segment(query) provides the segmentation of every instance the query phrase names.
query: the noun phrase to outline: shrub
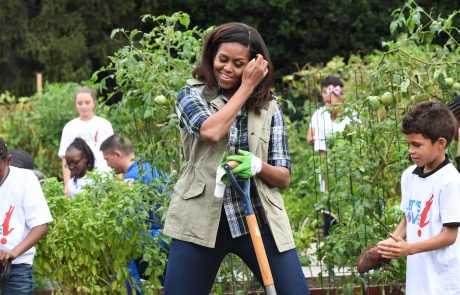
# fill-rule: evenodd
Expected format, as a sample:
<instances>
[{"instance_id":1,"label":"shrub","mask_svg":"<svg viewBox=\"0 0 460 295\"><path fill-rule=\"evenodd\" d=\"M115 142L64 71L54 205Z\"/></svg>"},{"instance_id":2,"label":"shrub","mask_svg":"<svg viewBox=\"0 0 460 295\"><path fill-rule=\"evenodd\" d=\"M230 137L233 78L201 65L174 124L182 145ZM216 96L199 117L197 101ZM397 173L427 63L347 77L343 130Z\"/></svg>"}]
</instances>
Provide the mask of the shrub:
<instances>
[{"instance_id":1,"label":"shrub","mask_svg":"<svg viewBox=\"0 0 460 295\"><path fill-rule=\"evenodd\" d=\"M127 264L131 259L139 257L145 252L144 258L149 264L147 271L151 276L148 286L159 289L160 284L158 278L163 272L166 261L166 256L155 244L159 241L144 233L148 230L148 210L153 208L153 204L162 204L158 209L161 213L165 211L166 191L162 193L141 183L135 183L132 187L110 175L89 174L93 181L91 187L87 187L85 192L77 194L74 200L63 196L63 185L54 178L46 179L43 185L43 189L54 220L49 225L49 232L38 245L34 265L35 273L49 278L58 292L78 294L98 294L121 293L125 290L125 280L129 278Z\"/></svg>"}]
</instances>

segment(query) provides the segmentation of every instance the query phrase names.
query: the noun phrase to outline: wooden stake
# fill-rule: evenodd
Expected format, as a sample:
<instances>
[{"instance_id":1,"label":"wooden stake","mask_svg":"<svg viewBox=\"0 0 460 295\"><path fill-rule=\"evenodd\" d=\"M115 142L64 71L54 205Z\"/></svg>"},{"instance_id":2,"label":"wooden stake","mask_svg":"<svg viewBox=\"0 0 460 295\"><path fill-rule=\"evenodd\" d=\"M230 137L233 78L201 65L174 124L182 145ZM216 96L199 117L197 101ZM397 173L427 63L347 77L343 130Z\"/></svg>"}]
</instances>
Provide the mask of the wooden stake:
<instances>
[{"instance_id":1,"label":"wooden stake","mask_svg":"<svg viewBox=\"0 0 460 295\"><path fill-rule=\"evenodd\" d=\"M42 94L42 74L43 73L39 72L34 73L36 74L36 81L37 93L40 97Z\"/></svg>"}]
</instances>

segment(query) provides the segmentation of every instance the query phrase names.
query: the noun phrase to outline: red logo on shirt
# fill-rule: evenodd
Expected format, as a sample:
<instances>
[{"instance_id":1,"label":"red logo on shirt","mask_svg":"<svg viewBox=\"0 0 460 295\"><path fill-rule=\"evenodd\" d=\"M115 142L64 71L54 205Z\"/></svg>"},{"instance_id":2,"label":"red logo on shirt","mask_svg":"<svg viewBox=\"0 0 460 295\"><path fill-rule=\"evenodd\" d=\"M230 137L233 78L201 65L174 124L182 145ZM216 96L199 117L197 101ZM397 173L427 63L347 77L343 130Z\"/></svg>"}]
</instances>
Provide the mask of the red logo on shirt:
<instances>
[{"instance_id":1,"label":"red logo on shirt","mask_svg":"<svg viewBox=\"0 0 460 295\"><path fill-rule=\"evenodd\" d=\"M5 237L11 233L14 229L15 228L11 228L10 230L9 226L10 220L13 213L15 207L14 207L10 205L10 206L9 210L5 213L5 218L2 224L2 234L4 236L0 239L0 243L2 244L6 244L7 243L7 239Z\"/></svg>"},{"instance_id":2,"label":"red logo on shirt","mask_svg":"<svg viewBox=\"0 0 460 295\"><path fill-rule=\"evenodd\" d=\"M431 198L427 201L423 210L421 214L420 223L420 227L418 231L418 236L421 237L422 233L422 228L429 224L429 220L427 220L428 214L429 212L433 201L434 195L432 194Z\"/></svg>"}]
</instances>

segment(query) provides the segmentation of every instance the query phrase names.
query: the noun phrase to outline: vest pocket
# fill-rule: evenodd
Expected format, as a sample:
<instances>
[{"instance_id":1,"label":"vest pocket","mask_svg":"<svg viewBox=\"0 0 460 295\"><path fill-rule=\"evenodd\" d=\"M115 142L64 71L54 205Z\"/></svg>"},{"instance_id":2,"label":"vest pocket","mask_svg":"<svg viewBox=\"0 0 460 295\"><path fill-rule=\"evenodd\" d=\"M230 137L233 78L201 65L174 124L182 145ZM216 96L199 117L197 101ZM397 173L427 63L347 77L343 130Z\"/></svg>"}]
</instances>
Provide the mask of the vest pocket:
<instances>
[{"instance_id":1,"label":"vest pocket","mask_svg":"<svg viewBox=\"0 0 460 295\"><path fill-rule=\"evenodd\" d=\"M281 210L284 210L284 203L281 194L276 190L271 190L271 193L267 193L267 198L270 203L274 206Z\"/></svg>"},{"instance_id":2,"label":"vest pocket","mask_svg":"<svg viewBox=\"0 0 460 295\"><path fill-rule=\"evenodd\" d=\"M256 185L259 191L259 197L262 198L266 198L270 204L280 210L285 210L284 206L284 202L282 196L278 190L278 189L274 188L270 188L265 184L261 181L260 182L256 182Z\"/></svg>"},{"instance_id":3,"label":"vest pocket","mask_svg":"<svg viewBox=\"0 0 460 295\"><path fill-rule=\"evenodd\" d=\"M190 182L186 185L179 185L179 182L178 184L175 188L175 189L179 196L183 199L188 199L196 197L202 194L204 191L206 184L202 182L192 182L194 181Z\"/></svg>"},{"instance_id":4,"label":"vest pocket","mask_svg":"<svg viewBox=\"0 0 460 295\"><path fill-rule=\"evenodd\" d=\"M270 130L271 132L270 128L263 127L261 131L260 138L263 142L268 143L270 139Z\"/></svg>"}]
</instances>

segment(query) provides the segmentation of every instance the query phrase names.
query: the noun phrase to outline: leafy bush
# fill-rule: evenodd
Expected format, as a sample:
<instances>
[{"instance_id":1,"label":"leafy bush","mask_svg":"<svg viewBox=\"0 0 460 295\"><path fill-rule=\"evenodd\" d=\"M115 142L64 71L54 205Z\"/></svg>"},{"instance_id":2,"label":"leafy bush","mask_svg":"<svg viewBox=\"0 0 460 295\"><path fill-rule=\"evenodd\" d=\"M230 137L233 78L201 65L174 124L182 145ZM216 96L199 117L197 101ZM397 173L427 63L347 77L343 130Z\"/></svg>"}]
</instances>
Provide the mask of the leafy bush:
<instances>
[{"instance_id":1,"label":"leafy bush","mask_svg":"<svg viewBox=\"0 0 460 295\"><path fill-rule=\"evenodd\" d=\"M151 275L150 280L146 284L151 288L158 289L160 285L158 278L163 273L166 262L166 256L156 245L159 238L154 239L149 235L144 234L149 227L146 221L148 217L148 210L152 209L153 204L162 204L158 210L164 213L165 208L167 186L163 194L141 183L130 186L112 176L106 175L89 174L94 181L86 191L76 195L76 199L70 199L64 196L62 186L55 178L46 179L43 187L54 221L49 224L49 232L38 245L37 252L34 262L34 268L38 275L46 276L53 282L55 290L62 293L83 294L98 294L121 293L125 290L125 280L129 278L127 267L129 261L140 256L145 252L144 259L150 264L146 272Z\"/></svg>"},{"instance_id":2,"label":"leafy bush","mask_svg":"<svg viewBox=\"0 0 460 295\"><path fill-rule=\"evenodd\" d=\"M8 103L0 105L2 116L1 128L5 134L6 140L10 148L23 149L31 154L38 169L49 176L55 176L60 175L61 162L57 154L62 130L66 122L76 116L76 111L74 106L73 97L78 85L74 83L69 83L65 84L49 84L45 85L42 96L22 97L24 98L14 99Z\"/></svg>"},{"instance_id":3,"label":"leafy bush","mask_svg":"<svg viewBox=\"0 0 460 295\"><path fill-rule=\"evenodd\" d=\"M121 120L120 127L120 132L132 138L136 145L136 153L140 157L148 160L165 171L178 170L180 166L181 153L180 140L178 129L178 120L174 110L175 100L179 88L185 85L186 79L191 78L191 73L200 53L203 31L196 28L188 29L190 18L186 13L177 12L170 16L161 16L155 17L148 15L142 17L143 22L153 22L154 27L150 32L146 33L136 30L115 29L112 33L112 37L120 33L128 40L129 44L116 52L110 59L110 64L102 68L93 75L93 80L97 80L100 73L106 77L97 85L101 88L105 88L113 78L116 84L109 97L120 94L123 96L120 102L112 107L110 114L118 114Z\"/></svg>"},{"instance_id":4,"label":"leafy bush","mask_svg":"<svg viewBox=\"0 0 460 295\"><path fill-rule=\"evenodd\" d=\"M46 84L42 95L37 95L30 97L15 98L7 93L0 95L0 111L2 114L2 119L0 122L0 135L4 137L10 149L23 149L31 154L38 169L50 177L61 177L61 162L58 156L58 152L62 130L65 124L72 119L78 116L74 102L74 97L76 90L81 86L75 83L67 83L63 84L56 83L52 84ZM106 117L107 107L100 103L98 113Z\"/></svg>"}]
</instances>

